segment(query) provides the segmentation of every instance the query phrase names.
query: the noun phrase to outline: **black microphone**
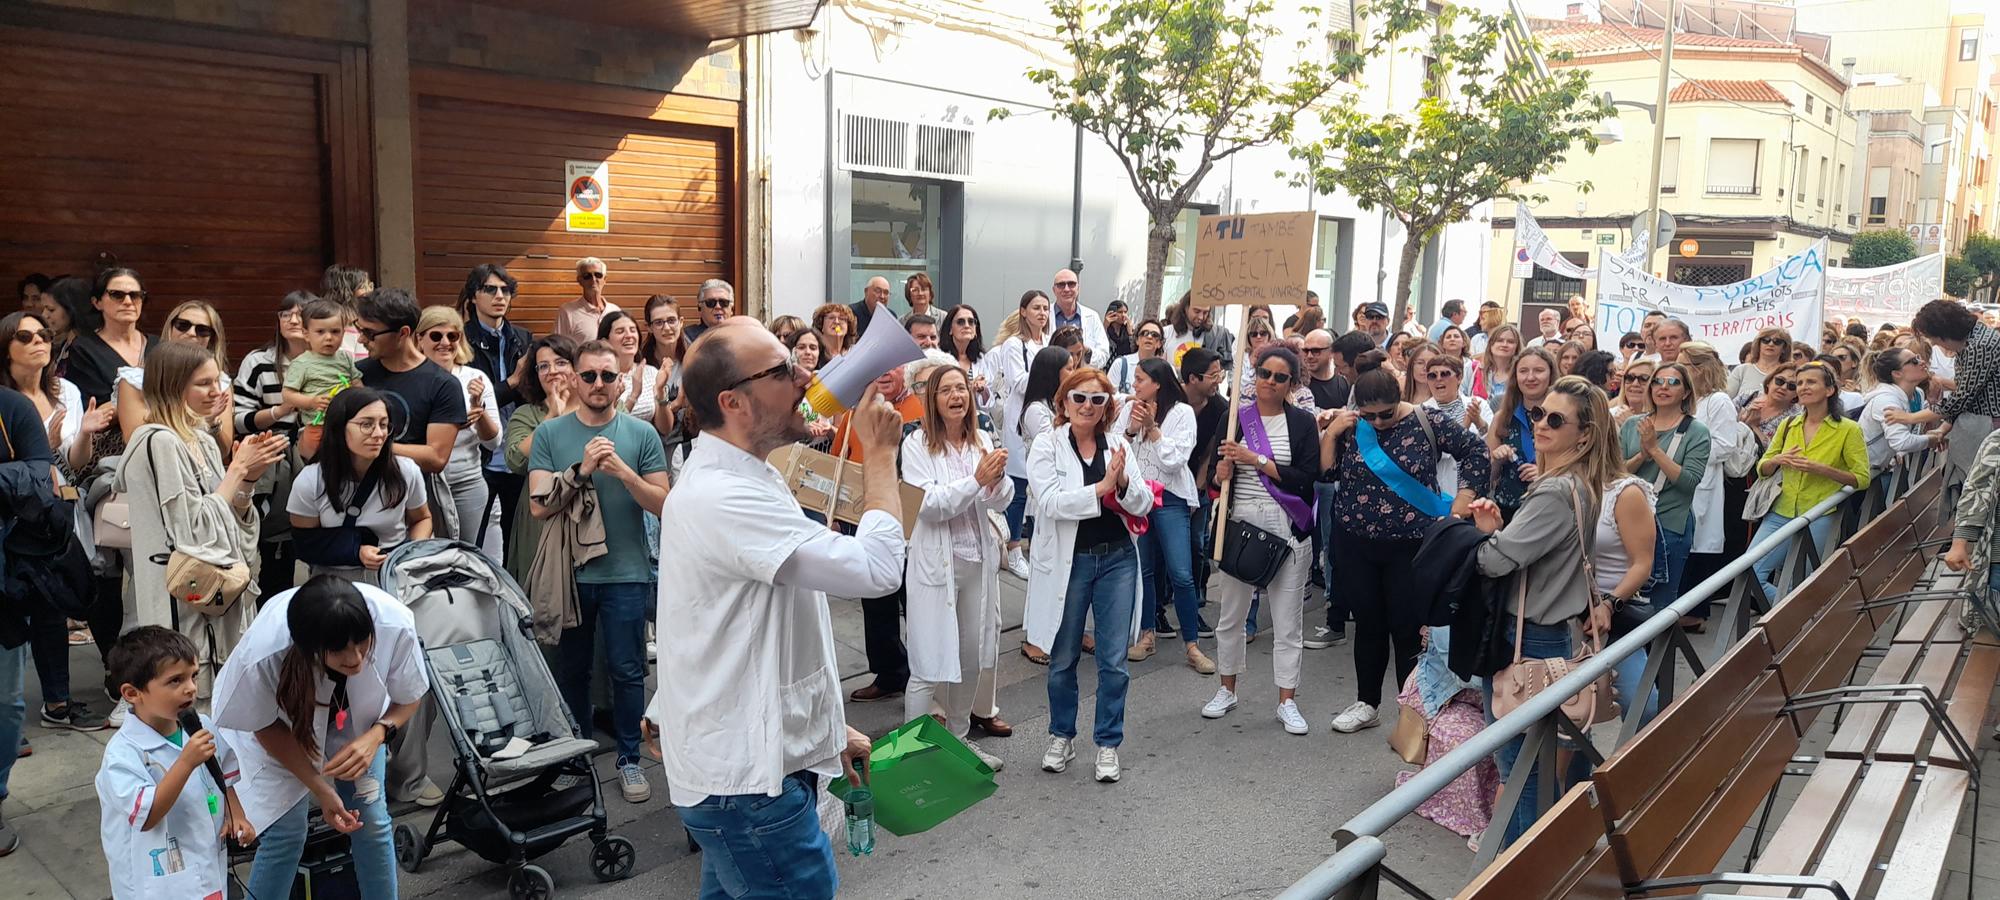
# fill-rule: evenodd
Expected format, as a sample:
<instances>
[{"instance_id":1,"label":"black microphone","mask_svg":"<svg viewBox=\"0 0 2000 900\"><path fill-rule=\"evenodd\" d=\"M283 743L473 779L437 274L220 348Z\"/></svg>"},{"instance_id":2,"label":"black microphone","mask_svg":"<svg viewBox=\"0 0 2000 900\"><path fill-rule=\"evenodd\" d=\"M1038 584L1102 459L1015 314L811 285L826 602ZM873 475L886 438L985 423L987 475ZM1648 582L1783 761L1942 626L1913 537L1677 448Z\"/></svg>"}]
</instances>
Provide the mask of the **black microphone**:
<instances>
[{"instance_id":1,"label":"black microphone","mask_svg":"<svg viewBox=\"0 0 2000 900\"><path fill-rule=\"evenodd\" d=\"M178 723L189 740L198 732L204 729L197 713L192 707L181 711L178 717ZM212 756L203 763L218 789L222 789L226 787L223 774L216 757Z\"/></svg>"}]
</instances>

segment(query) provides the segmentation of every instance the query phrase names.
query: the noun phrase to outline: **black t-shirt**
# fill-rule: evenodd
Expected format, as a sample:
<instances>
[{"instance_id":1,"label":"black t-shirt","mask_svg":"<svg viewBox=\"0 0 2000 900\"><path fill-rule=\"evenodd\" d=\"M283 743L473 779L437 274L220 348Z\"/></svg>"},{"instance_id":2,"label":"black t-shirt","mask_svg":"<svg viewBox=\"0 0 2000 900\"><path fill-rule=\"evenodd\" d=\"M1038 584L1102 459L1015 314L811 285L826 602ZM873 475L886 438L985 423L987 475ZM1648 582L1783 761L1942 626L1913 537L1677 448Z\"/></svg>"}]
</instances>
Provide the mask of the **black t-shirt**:
<instances>
[{"instance_id":1,"label":"black t-shirt","mask_svg":"<svg viewBox=\"0 0 2000 900\"><path fill-rule=\"evenodd\" d=\"M1129 541L1127 529L1120 517L1109 508L1101 505L1098 516L1080 522L1074 546L1078 549L1088 549L1116 541ZM1072 433L1070 440L1072 451L1083 465L1085 484L1094 485L1103 480L1105 473L1105 447L1100 439L1094 458L1084 459L1078 449Z\"/></svg>"},{"instance_id":2,"label":"black t-shirt","mask_svg":"<svg viewBox=\"0 0 2000 900\"><path fill-rule=\"evenodd\" d=\"M461 427L468 422L463 388L456 377L428 359L408 371L394 373L376 357L357 363L363 384L389 398L391 422L402 423L393 443L406 444L425 444L428 425L449 424Z\"/></svg>"},{"instance_id":3,"label":"black t-shirt","mask_svg":"<svg viewBox=\"0 0 2000 900\"><path fill-rule=\"evenodd\" d=\"M81 400L86 403L93 399L102 404L115 401L118 370L131 364L97 334L92 332L79 336L70 346L58 374L72 382L78 389ZM144 335L144 348L147 353L157 345L159 339L152 335ZM223 378L229 378L232 373L221 373Z\"/></svg>"},{"instance_id":4,"label":"black t-shirt","mask_svg":"<svg viewBox=\"0 0 2000 900\"><path fill-rule=\"evenodd\" d=\"M1211 470L1218 453L1220 441L1224 433L1223 426L1229 404L1228 397L1218 394L1210 399L1195 415L1197 428L1197 441L1189 456L1188 466L1199 488L1203 485L1205 473Z\"/></svg>"},{"instance_id":5,"label":"black t-shirt","mask_svg":"<svg viewBox=\"0 0 2000 900\"><path fill-rule=\"evenodd\" d=\"M1314 399L1315 406L1321 410L1332 410L1344 408L1347 404L1351 393L1351 384L1342 376L1335 374L1324 381L1309 377L1308 388Z\"/></svg>"},{"instance_id":6,"label":"black t-shirt","mask_svg":"<svg viewBox=\"0 0 2000 900\"><path fill-rule=\"evenodd\" d=\"M47 430L43 427L37 408L26 396L12 389L0 388L0 427L4 427L6 440L0 442L0 463L51 463L53 458L47 439ZM30 473L46 480L49 472L44 468Z\"/></svg>"}]
</instances>

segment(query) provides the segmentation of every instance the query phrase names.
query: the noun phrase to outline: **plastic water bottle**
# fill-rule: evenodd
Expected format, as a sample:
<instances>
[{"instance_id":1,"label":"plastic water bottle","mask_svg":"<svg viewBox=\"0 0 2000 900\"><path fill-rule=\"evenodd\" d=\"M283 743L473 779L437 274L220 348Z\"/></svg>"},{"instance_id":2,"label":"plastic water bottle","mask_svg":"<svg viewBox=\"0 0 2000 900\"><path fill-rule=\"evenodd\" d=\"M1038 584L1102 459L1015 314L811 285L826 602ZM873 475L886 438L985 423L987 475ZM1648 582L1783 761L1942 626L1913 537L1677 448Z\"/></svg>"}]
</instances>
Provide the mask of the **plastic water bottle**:
<instances>
[{"instance_id":1,"label":"plastic water bottle","mask_svg":"<svg viewBox=\"0 0 2000 900\"><path fill-rule=\"evenodd\" d=\"M857 786L851 789L845 799L847 842L850 854L856 856L871 855L875 847L875 825L872 793L869 789Z\"/></svg>"}]
</instances>

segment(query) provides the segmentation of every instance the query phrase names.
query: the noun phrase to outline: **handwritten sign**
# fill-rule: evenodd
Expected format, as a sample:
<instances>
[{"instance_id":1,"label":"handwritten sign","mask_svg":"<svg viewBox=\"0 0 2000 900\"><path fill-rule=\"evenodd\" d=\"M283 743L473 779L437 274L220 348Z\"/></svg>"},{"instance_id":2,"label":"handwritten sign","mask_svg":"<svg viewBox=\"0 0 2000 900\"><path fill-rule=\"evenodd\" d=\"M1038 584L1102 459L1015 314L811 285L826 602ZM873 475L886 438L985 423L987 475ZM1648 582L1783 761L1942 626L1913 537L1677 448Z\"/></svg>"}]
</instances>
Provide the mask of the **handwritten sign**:
<instances>
[{"instance_id":1,"label":"handwritten sign","mask_svg":"<svg viewBox=\"0 0 2000 900\"><path fill-rule=\"evenodd\" d=\"M1302 305L1310 276L1316 213L1308 212L1201 216L1196 240L1194 272L1190 288L1194 307L1247 304Z\"/></svg>"},{"instance_id":2,"label":"handwritten sign","mask_svg":"<svg viewBox=\"0 0 2000 900\"><path fill-rule=\"evenodd\" d=\"M1804 251L1783 260L1754 278L1726 285L1704 286L1673 284L1651 276L1641 266L1617 256L1604 256L1600 261L1597 326L1599 346L1615 346L1622 333L1640 331L1646 313L1659 311L1688 323L1692 339L1713 344L1725 362L1733 364L1739 350L1763 328L1778 327L1787 330L1797 340L1817 343L1827 288L1826 242L1823 238Z\"/></svg>"},{"instance_id":3,"label":"handwritten sign","mask_svg":"<svg viewBox=\"0 0 2000 900\"><path fill-rule=\"evenodd\" d=\"M1872 325L1888 322L1906 325L1919 307L1929 301L1942 298L1945 261L1943 253L1934 253L1895 265L1865 269L1835 268L1827 270L1826 311L1831 314L1860 319Z\"/></svg>"}]
</instances>

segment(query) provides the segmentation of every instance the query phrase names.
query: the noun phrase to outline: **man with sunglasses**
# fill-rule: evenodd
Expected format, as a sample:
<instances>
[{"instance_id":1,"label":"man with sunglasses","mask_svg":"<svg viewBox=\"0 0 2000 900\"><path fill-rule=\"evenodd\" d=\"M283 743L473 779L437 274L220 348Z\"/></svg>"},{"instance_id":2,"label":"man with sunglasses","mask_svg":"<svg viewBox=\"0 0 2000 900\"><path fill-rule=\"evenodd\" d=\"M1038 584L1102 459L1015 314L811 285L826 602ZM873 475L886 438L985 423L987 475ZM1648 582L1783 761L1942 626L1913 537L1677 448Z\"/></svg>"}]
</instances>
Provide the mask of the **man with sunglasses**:
<instances>
[{"instance_id":1,"label":"man with sunglasses","mask_svg":"<svg viewBox=\"0 0 2000 900\"><path fill-rule=\"evenodd\" d=\"M1369 337L1377 348L1386 348L1392 336L1389 327L1389 309L1385 303L1377 301L1364 304L1358 308L1354 316L1357 327Z\"/></svg>"},{"instance_id":2,"label":"man with sunglasses","mask_svg":"<svg viewBox=\"0 0 2000 900\"><path fill-rule=\"evenodd\" d=\"M380 288L357 300L356 328L370 355L356 365L364 385L384 393L397 431L393 436L395 454L411 459L427 474L438 474L445 468L458 433L468 421L464 390L456 377L425 357L416 344L414 332L421 316L417 303L406 291L396 288Z\"/></svg>"},{"instance_id":3,"label":"man with sunglasses","mask_svg":"<svg viewBox=\"0 0 2000 900\"><path fill-rule=\"evenodd\" d=\"M567 336L580 343L595 339L598 333L600 320L608 313L620 309L605 298L604 289L608 273L606 263L594 256L580 259L575 263L576 279L581 291L580 297L557 307L553 333Z\"/></svg>"},{"instance_id":4,"label":"man with sunglasses","mask_svg":"<svg viewBox=\"0 0 2000 900\"><path fill-rule=\"evenodd\" d=\"M1088 351L1084 363L1093 368L1104 369L1111 359L1110 341L1099 313L1080 303L1080 283L1076 273L1066 268L1057 272L1053 280L1054 303L1051 310L1051 332L1066 326L1079 327Z\"/></svg>"},{"instance_id":5,"label":"man with sunglasses","mask_svg":"<svg viewBox=\"0 0 2000 900\"><path fill-rule=\"evenodd\" d=\"M733 287L726 281L715 277L703 282L697 290L698 321L686 330L685 336L690 345L711 328L718 326L734 314L735 304Z\"/></svg>"},{"instance_id":6,"label":"man with sunglasses","mask_svg":"<svg viewBox=\"0 0 2000 900\"><path fill-rule=\"evenodd\" d=\"M566 514L567 506L544 505L556 496L574 493L556 490L559 476L574 486L587 478L595 494L605 537L602 554L587 559L574 573L577 626L563 631L557 656L557 682L574 718L587 729L593 720L589 697L597 635L602 632L605 665L610 685L617 755L615 760L624 799L636 803L648 800L652 792L639 764L640 725L645 701L645 627L655 573L649 569L643 512L659 513L670 484L661 438L651 424L619 411L617 403L622 387L617 354L608 343L592 340L578 348L574 372L577 409L539 424L532 435L528 471L531 514L544 521Z\"/></svg>"}]
</instances>

